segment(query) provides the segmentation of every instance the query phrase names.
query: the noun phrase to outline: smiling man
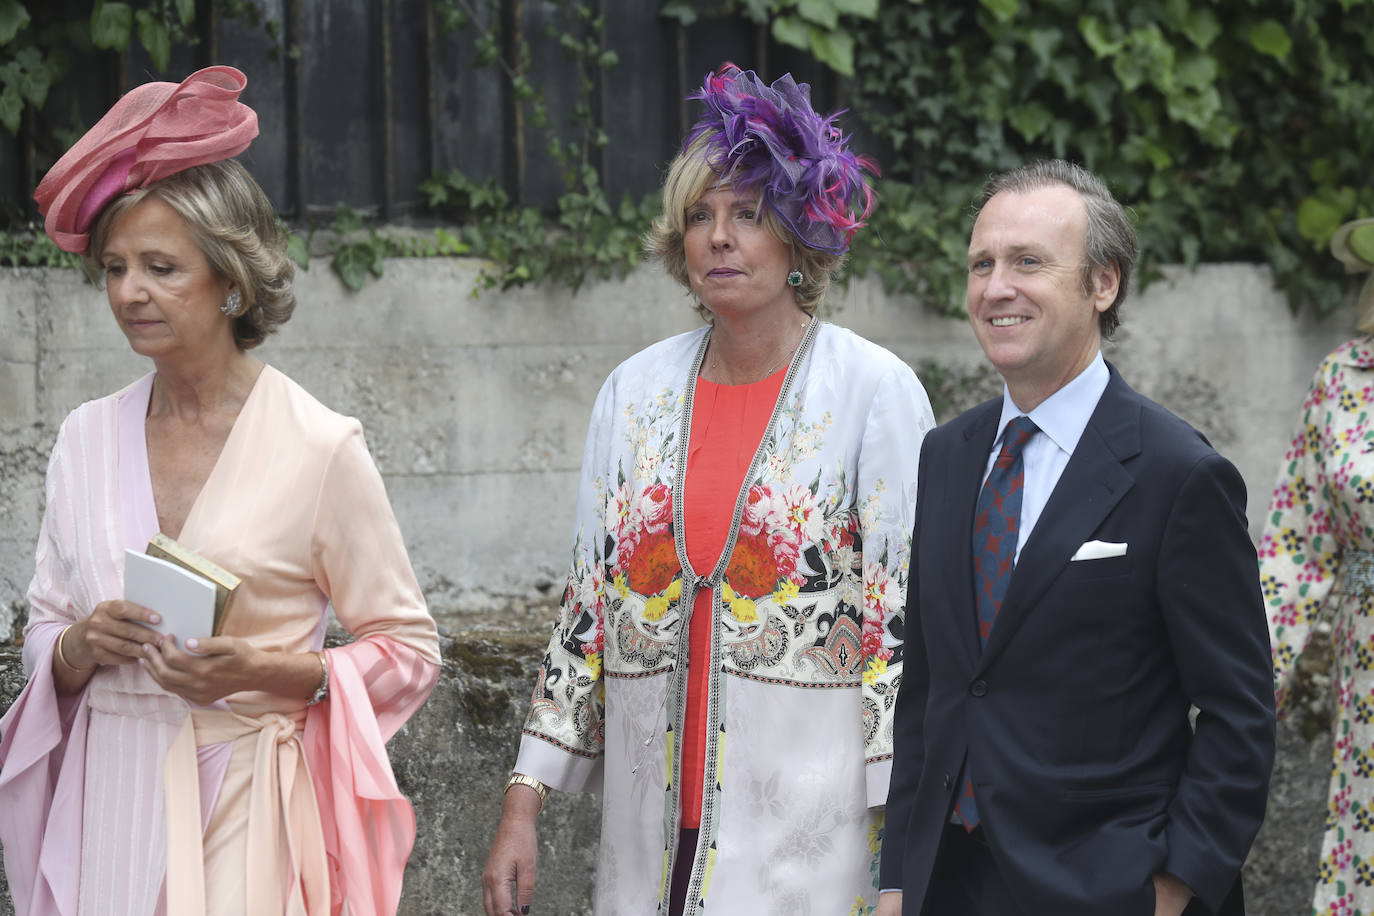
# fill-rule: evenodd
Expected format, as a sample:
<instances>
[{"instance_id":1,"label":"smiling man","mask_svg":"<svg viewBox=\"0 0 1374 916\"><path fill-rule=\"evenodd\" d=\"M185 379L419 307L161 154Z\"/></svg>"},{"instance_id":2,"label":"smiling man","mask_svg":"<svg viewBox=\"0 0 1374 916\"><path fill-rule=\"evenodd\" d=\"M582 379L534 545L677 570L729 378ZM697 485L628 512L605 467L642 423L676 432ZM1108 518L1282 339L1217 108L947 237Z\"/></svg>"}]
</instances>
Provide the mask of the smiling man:
<instances>
[{"instance_id":1,"label":"smiling man","mask_svg":"<svg viewBox=\"0 0 1374 916\"><path fill-rule=\"evenodd\" d=\"M1097 177L1076 165L1052 159L991 178L983 191L969 246L967 310L976 338L1005 382L1004 394L928 434L922 449L906 621L906 667L897 702L895 752L883 851L879 913L909 916L1137 916L1244 912L1238 873L1263 817L1274 750L1274 709L1267 630L1239 473L1188 425L1131 389L1100 353L1101 340L1115 331L1138 247L1126 212Z\"/></svg>"}]
</instances>

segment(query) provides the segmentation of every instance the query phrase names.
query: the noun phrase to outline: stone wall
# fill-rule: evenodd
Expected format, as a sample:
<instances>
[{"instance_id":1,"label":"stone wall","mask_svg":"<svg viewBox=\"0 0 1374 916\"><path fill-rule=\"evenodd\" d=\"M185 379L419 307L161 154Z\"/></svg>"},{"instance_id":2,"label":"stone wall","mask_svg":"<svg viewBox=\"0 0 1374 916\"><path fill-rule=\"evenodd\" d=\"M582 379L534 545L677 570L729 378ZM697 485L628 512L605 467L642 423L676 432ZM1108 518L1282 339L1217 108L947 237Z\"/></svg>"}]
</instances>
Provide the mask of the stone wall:
<instances>
[{"instance_id":1,"label":"stone wall","mask_svg":"<svg viewBox=\"0 0 1374 916\"><path fill-rule=\"evenodd\" d=\"M433 699L391 744L398 779L415 802L421 830L407 880L403 913L480 913L480 875L533 672L563 578L578 461L593 397L608 370L651 340L697 325L695 314L671 282L648 268L624 280L589 285L576 295L551 288L471 295L479 264L448 259L387 261L384 277L353 295L321 265L300 276L298 314L260 353L327 403L362 420L401 523L418 576L445 635L446 670ZM1108 354L1134 386L1193 422L1241 469L1251 492L1250 517L1256 527L1306 385L1319 358L1350 333L1351 315L1294 320L1262 268L1216 264L1193 273L1178 269L1126 305L1125 324ZM17 641L42 504L42 473L58 422L76 404L120 387L149 368L126 347L97 293L72 271L34 270L0 272L0 478L0 710L9 706L20 684L17 652L2 645ZM1304 715L1283 724L1269 817L1248 867L1250 912L1264 916L1303 913L1316 869L1330 747L1322 716L1331 700L1323 690L1322 659L1314 659ZM860 281L834 295L826 317L885 345L916 366L945 414L999 391L965 323L937 317L909 298L886 296L876 282ZM543 818L538 913L588 913L596 832L594 799L557 799Z\"/></svg>"}]
</instances>

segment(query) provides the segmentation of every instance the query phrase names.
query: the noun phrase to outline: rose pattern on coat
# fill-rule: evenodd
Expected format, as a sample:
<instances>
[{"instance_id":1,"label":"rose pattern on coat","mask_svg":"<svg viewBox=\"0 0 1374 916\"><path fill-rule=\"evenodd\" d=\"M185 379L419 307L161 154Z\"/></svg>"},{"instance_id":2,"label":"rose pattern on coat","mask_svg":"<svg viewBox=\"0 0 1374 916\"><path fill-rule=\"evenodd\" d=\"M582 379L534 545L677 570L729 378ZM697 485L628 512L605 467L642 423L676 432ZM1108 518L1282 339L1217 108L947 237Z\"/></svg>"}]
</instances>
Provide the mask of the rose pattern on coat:
<instances>
[{"instance_id":1,"label":"rose pattern on coat","mask_svg":"<svg viewBox=\"0 0 1374 916\"><path fill-rule=\"evenodd\" d=\"M773 683L813 687L851 687L862 683L877 697L865 696L862 715L867 738L875 738L883 712L891 710L898 685L883 678L901 650L900 624L907 572L906 545L884 545L880 557L865 558L862 530L874 522L885 486L882 480L870 481L865 498L859 499L843 466L817 472L804 484L793 479L793 469L816 459L833 419L826 413L808 424L801 396L795 395L779 412L778 423L763 443L756 473L748 486L736 540L721 588L722 636L727 671ZM644 676L670 668L682 619L683 571L676 552L672 487L683 396L666 388L643 403L625 407L626 439L632 459L617 461L614 478L598 477L594 485L602 501L604 543L594 545L589 563L582 544L574 544L572 570L561 603L558 627L566 669L546 655L526 726L564 724L558 709L574 708L574 724L601 748L601 693L593 709L575 698L591 679Z\"/></svg>"},{"instance_id":2,"label":"rose pattern on coat","mask_svg":"<svg viewBox=\"0 0 1374 916\"><path fill-rule=\"evenodd\" d=\"M801 424L799 398L782 411L783 423L793 426L790 438L775 432L764 441L756 475L748 484L736 539L721 588L722 636L728 669L774 681L810 686L875 685L900 647L888 628L901 609L906 564L890 571L888 555L864 562L861 514L879 493L857 507L843 466L803 484L790 479L792 467L817 454L831 420L826 414L815 424ZM634 458L627 475L624 463L618 465L614 485L605 487L605 580L613 585L602 605L617 636L619 662L612 675L635 676L666 666L682 620L683 571L676 552L671 476L676 468L662 457L673 453L683 399L663 393L639 410L626 410Z\"/></svg>"}]
</instances>

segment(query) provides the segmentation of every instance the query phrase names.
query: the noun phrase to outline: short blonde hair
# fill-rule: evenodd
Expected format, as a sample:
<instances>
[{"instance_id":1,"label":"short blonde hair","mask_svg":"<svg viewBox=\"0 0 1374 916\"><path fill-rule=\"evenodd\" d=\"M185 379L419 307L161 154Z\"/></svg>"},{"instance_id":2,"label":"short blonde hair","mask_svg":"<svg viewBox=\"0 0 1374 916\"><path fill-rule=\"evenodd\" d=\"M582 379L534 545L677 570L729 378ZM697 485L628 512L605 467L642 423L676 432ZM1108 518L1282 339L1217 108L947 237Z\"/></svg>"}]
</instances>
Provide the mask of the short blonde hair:
<instances>
[{"instance_id":1,"label":"short blonde hair","mask_svg":"<svg viewBox=\"0 0 1374 916\"><path fill-rule=\"evenodd\" d=\"M703 133L671 162L664 184L662 213L654 220L644 240L646 255L662 263L667 273L691 294L691 286L687 271L684 238L687 210L713 188L725 186L717 166L707 157L712 135ZM772 235L791 248L793 264L798 264L803 277L802 283L792 290L798 306L809 315L815 313L832 281L839 273L845 261L845 255L813 249L803 244L768 207L759 207L759 219ZM709 322L710 312L698 301L697 309Z\"/></svg>"},{"instance_id":2,"label":"short blonde hair","mask_svg":"<svg viewBox=\"0 0 1374 916\"><path fill-rule=\"evenodd\" d=\"M296 304L292 284L295 268L286 253L286 232L277 219L271 203L251 175L236 160L224 160L190 168L114 199L100 214L91 229L89 246L82 258L86 273L97 286L102 286L104 271L100 255L119 216L151 197L164 201L184 220L196 244L217 275L231 282L242 297L242 312L232 321L235 344L243 351L256 346L290 318Z\"/></svg>"}]
</instances>

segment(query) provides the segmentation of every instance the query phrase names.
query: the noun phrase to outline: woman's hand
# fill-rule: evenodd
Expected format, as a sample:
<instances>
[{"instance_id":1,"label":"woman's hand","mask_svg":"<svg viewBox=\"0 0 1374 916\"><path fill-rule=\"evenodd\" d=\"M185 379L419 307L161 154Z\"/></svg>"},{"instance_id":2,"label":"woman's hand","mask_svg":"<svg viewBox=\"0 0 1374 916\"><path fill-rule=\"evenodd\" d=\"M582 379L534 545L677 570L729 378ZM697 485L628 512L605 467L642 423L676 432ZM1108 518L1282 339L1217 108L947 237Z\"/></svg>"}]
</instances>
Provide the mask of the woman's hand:
<instances>
[{"instance_id":1,"label":"woman's hand","mask_svg":"<svg viewBox=\"0 0 1374 916\"><path fill-rule=\"evenodd\" d=\"M187 652L180 649L172 637L154 633L156 638L144 647L143 660L145 669L162 688L199 705L208 705L233 693L249 689L266 689L277 693L272 687L274 678L262 669L265 652L238 638L225 636L186 640ZM319 680L318 663L315 663L315 680Z\"/></svg>"},{"instance_id":2,"label":"woman's hand","mask_svg":"<svg viewBox=\"0 0 1374 916\"><path fill-rule=\"evenodd\" d=\"M69 626L60 634L53 651L53 679L58 695L72 695L84 687L100 665L120 665L138 661L143 657L144 647L159 638L159 634L138 622L155 624L161 620L159 615L143 606L120 600L99 603L90 614Z\"/></svg>"},{"instance_id":3,"label":"woman's hand","mask_svg":"<svg viewBox=\"0 0 1374 916\"><path fill-rule=\"evenodd\" d=\"M508 789L503 800L502 817L483 872L483 897L486 916L509 916L529 913L534 891L537 852L536 821L542 802L537 792L528 786L514 785Z\"/></svg>"},{"instance_id":4,"label":"woman's hand","mask_svg":"<svg viewBox=\"0 0 1374 916\"><path fill-rule=\"evenodd\" d=\"M92 669L98 665L119 665L135 662L144 657L144 647L158 641L160 634L137 621L153 624L160 622L160 616L147 608L124 600L113 600L99 603L91 614L74 623L67 632L62 644L64 657L72 669Z\"/></svg>"},{"instance_id":5,"label":"woman's hand","mask_svg":"<svg viewBox=\"0 0 1374 916\"><path fill-rule=\"evenodd\" d=\"M186 640L187 651L180 649L172 637L153 633L156 638L147 645L143 654L144 667L159 686L196 704L208 705L233 693L248 690L263 691L289 698L309 698L322 681L321 656L314 652L288 653L263 651L242 638L223 636Z\"/></svg>"}]
</instances>

